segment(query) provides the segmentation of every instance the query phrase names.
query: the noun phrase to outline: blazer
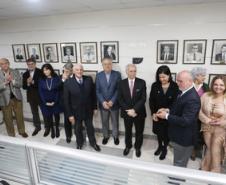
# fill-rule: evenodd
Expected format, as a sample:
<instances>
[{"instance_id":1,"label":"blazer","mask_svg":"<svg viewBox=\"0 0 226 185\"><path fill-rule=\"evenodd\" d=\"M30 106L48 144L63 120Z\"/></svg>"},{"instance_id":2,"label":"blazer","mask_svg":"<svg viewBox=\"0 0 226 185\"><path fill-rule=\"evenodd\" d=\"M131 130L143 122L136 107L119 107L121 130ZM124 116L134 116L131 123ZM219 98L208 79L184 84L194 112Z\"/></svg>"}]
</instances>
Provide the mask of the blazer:
<instances>
[{"instance_id":1,"label":"blazer","mask_svg":"<svg viewBox=\"0 0 226 185\"><path fill-rule=\"evenodd\" d=\"M107 79L104 71L98 73L96 77L96 91L97 99L99 103L99 107L100 109L104 109L102 103L105 101L112 101L113 103L113 105L111 109L114 110L119 109L119 107L117 99L118 84L121 79L121 75L119 72L112 70L110 75L109 82L108 84Z\"/></svg>"},{"instance_id":2,"label":"blazer","mask_svg":"<svg viewBox=\"0 0 226 185\"><path fill-rule=\"evenodd\" d=\"M10 98L10 89L11 87L12 92L16 99L21 101L22 100L22 96L20 88L22 87L22 79L20 74L18 70L12 69L11 68L9 69L11 76L12 74L13 80L10 84L10 86L9 88L9 85L4 85L5 77L4 73L1 69L0 72L0 106L7 106L9 104Z\"/></svg>"},{"instance_id":3,"label":"blazer","mask_svg":"<svg viewBox=\"0 0 226 185\"><path fill-rule=\"evenodd\" d=\"M168 128L169 138L171 141L183 146L190 146L194 145L197 131L197 126L198 114L201 106L200 99L200 98L196 91L194 87L178 98L177 99L170 110L170 115L169 113L168 120L169 126Z\"/></svg>"},{"instance_id":4,"label":"blazer","mask_svg":"<svg viewBox=\"0 0 226 185\"><path fill-rule=\"evenodd\" d=\"M38 89L38 85L39 81L42 76L42 72L41 69L37 68L35 68L33 78L34 83L28 86L27 84L27 80L30 76L30 73L28 69L23 75L23 89L27 90L26 91L27 97L27 102L34 102L39 103L40 99Z\"/></svg>"},{"instance_id":5,"label":"blazer","mask_svg":"<svg viewBox=\"0 0 226 185\"><path fill-rule=\"evenodd\" d=\"M130 92L128 80L128 78L125 79L119 82L118 93L118 101L121 108L121 117L124 118L132 118L128 116L126 110L130 109L134 109L137 114L137 117L141 118L145 118L146 116L145 101L146 103L146 84L144 80L139 78L135 78L134 86L133 91L133 97L131 97Z\"/></svg>"},{"instance_id":6,"label":"blazer","mask_svg":"<svg viewBox=\"0 0 226 185\"><path fill-rule=\"evenodd\" d=\"M219 53L215 55L215 60L217 61L226 62L226 59L223 60L222 55L222 53Z\"/></svg>"},{"instance_id":7,"label":"blazer","mask_svg":"<svg viewBox=\"0 0 226 185\"><path fill-rule=\"evenodd\" d=\"M64 106L66 113L67 117L74 116L76 120L92 119L94 110L97 109L97 104L96 100L95 87L94 83L91 77L89 76L82 76L83 80L83 81L82 85L79 84L76 79L74 75L73 77L66 80L64 84Z\"/></svg>"},{"instance_id":8,"label":"blazer","mask_svg":"<svg viewBox=\"0 0 226 185\"><path fill-rule=\"evenodd\" d=\"M168 56L168 60L174 60L174 55L171 53L169 53ZM160 60L164 60L165 54L164 52L163 52L160 57Z\"/></svg>"}]
</instances>

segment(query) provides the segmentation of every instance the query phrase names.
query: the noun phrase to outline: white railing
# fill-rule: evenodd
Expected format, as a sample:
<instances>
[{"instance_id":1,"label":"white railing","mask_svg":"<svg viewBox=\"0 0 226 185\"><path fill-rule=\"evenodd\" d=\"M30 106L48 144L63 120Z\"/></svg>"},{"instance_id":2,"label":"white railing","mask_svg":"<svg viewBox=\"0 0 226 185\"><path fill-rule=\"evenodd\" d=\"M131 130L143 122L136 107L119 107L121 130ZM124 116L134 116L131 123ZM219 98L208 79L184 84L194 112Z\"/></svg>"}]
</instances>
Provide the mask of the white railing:
<instances>
[{"instance_id":1,"label":"white railing","mask_svg":"<svg viewBox=\"0 0 226 185\"><path fill-rule=\"evenodd\" d=\"M226 184L226 176L221 174L212 173L160 164L145 162L106 155L99 153L90 152L67 148L53 145L49 145L37 142L32 142L25 139L14 138L5 136L0 136L0 178L16 181L23 184L31 184L36 185L40 184L53 185L150 185L174 184L195 185L203 185L212 184L210 185Z\"/></svg>"}]
</instances>

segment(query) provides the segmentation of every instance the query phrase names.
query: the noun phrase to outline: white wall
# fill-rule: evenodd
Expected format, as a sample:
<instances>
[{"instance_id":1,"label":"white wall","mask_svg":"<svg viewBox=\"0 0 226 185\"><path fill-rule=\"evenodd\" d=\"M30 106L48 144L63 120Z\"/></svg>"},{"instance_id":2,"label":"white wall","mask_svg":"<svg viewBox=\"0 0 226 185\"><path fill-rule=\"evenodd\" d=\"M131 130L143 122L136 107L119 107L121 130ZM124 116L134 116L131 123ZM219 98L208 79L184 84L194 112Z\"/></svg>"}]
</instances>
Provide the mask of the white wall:
<instances>
[{"instance_id":1,"label":"white wall","mask_svg":"<svg viewBox=\"0 0 226 185\"><path fill-rule=\"evenodd\" d=\"M132 57L144 57L144 61L138 66L138 76L145 79L147 84L147 93L149 94L151 85L154 80L155 72L159 65L156 64L156 44L157 40L179 40L178 60L178 64L173 64L169 65L172 72L177 72L183 69L191 69L195 65L182 65L183 40L188 39L207 39L206 64L200 66L208 68L208 73L226 73L226 68L223 66L210 65L211 49L213 39L226 39L226 12L225 14L226 3L220 3L216 4L180 6L147 8L143 9L118 10L77 14L32 18L3 21L0 21L0 57L8 57L12 62L11 67L25 68L26 64L14 63L11 44L46 43L77 42L77 51L79 51L78 42L93 41L98 42L98 46L99 64L88 64L84 66L86 70L101 70L99 43L101 41L119 41L120 63L114 66L122 72L123 77L125 77L125 66L131 61ZM151 134L151 129L150 112L147 103L147 108L148 116L146 120L145 134ZM62 63L53 64L53 67L61 69L63 65ZM29 116L29 109L25 103L25 117ZM95 118L95 126L100 128L99 118ZM120 126L120 130L124 130L123 122L121 121ZM78 52L78 59L80 57Z\"/></svg>"}]
</instances>

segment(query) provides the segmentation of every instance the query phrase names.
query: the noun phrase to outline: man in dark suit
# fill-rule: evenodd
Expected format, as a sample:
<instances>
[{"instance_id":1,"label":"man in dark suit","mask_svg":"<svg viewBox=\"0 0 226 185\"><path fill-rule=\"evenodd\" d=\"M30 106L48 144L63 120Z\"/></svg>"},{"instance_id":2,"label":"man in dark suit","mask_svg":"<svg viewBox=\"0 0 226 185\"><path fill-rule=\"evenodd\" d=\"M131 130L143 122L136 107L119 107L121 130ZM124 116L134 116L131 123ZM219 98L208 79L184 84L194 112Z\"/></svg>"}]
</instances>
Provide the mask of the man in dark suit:
<instances>
[{"instance_id":1,"label":"man in dark suit","mask_svg":"<svg viewBox=\"0 0 226 185\"><path fill-rule=\"evenodd\" d=\"M91 77L83 75L83 66L80 64L76 64L73 68L74 75L73 77L68 79L64 84L64 107L66 111L66 114L71 124L75 125L75 132L77 145L77 149L82 149L83 144L82 123L84 121L86 127L89 140L90 144L96 151L100 151L100 147L96 144L96 141L94 133L93 120L93 114L95 110L96 112L97 106L95 90L95 86Z\"/></svg>"},{"instance_id":2,"label":"man in dark suit","mask_svg":"<svg viewBox=\"0 0 226 185\"><path fill-rule=\"evenodd\" d=\"M216 54L215 56L215 60L220 62L221 63L226 63L226 44L225 44L221 46L221 53Z\"/></svg>"},{"instance_id":3,"label":"man in dark suit","mask_svg":"<svg viewBox=\"0 0 226 185\"><path fill-rule=\"evenodd\" d=\"M145 81L141 79L136 77L136 66L133 64L128 64L126 70L126 71L128 78L124 79L125 80L120 81L118 89L118 99L121 109L121 117L124 118L125 132L125 139L126 149L125 147L123 154L127 156L129 152L132 147L132 131L133 123L135 126L135 142L134 146L136 150L136 156L139 157L141 156L141 147L143 143L143 135L146 113L145 105L146 97L146 85Z\"/></svg>"},{"instance_id":4,"label":"man in dark suit","mask_svg":"<svg viewBox=\"0 0 226 185\"><path fill-rule=\"evenodd\" d=\"M113 59L111 60L116 60L116 57L115 52L113 46L108 46L104 54L104 57L109 58Z\"/></svg>"},{"instance_id":5,"label":"man in dark suit","mask_svg":"<svg viewBox=\"0 0 226 185\"><path fill-rule=\"evenodd\" d=\"M174 60L174 56L173 53L170 52L170 47L168 45L164 45L163 49L161 53L160 60L168 61L169 60Z\"/></svg>"},{"instance_id":6,"label":"man in dark suit","mask_svg":"<svg viewBox=\"0 0 226 185\"><path fill-rule=\"evenodd\" d=\"M23 74L23 90L24 88L27 92L27 101L30 105L33 118L33 122L35 127L35 129L32 134L32 136L35 136L41 129L41 124L38 107L40 106L40 101L38 89L38 84L39 80L41 77L42 73L41 69L37 68L35 59L31 58L26 61L28 67L27 71Z\"/></svg>"},{"instance_id":7,"label":"man in dark suit","mask_svg":"<svg viewBox=\"0 0 226 185\"><path fill-rule=\"evenodd\" d=\"M157 113L157 117L168 120L169 125L168 129L169 138L172 144L174 151L174 166L186 167L189 159L192 153L193 147L195 143L198 115L200 108L200 98L193 86L193 79L191 73L187 71L181 71L177 76L177 82L178 86L182 93L180 94L170 110L162 108Z\"/></svg>"},{"instance_id":8,"label":"man in dark suit","mask_svg":"<svg viewBox=\"0 0 226 185\"><path fill-rule=\"evenodd\" d=\"M119 72L112 70L112 59L110 58L103 58L102 61L102 65L104 70L97 74L96 79L96 93L99 104L100 111L101 115L102 124L103 136L104 137L102 142L103 144L107 144L109 137L109 120L111 116L112 131L112 133L114 140L114 142L117 146L119 143L118 135L119 119L119 107L117 99L117 94L118 84L121 79L121 75Z\"/></svg>"}]
</instances>

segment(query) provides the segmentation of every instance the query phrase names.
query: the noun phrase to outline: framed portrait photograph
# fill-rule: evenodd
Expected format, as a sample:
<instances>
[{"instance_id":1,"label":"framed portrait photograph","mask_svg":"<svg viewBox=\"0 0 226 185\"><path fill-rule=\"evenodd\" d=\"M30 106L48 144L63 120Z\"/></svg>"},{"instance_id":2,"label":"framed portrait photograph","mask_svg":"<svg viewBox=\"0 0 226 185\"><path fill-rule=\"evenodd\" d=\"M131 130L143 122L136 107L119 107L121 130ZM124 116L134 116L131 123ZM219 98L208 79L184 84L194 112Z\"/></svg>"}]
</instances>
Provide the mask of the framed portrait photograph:
<instances>
[{"instance_id":1,"label":"framed portrait photograph","mask_svg":"<svg viewBox=\"0 0 226 185\"><path fill-rule=\"evenodd\" d=\"M84 70L83 75L90 76L92 77L93 81L94 82L95 82L97 73L99 71L93 70Z\"/></svg>"},{"instance_id":2,"label":"framed portrait photograph","mask_svg":"<svg viewBox=\"0 0 226 185\"><path fill-rule=\"evenodd\" d=\"M54 63L59 62L59 58L58 53L57 43L44 43L42 44L43 48L44 62L49 63Z\"/></svg>"},{"instance_id":3,"label":"framed portrait photograph","mask_svg":"<svg viewBox=\"0 0 226 185\"><path fill-rule=\"evenodd\" d=\"M172 79L175 83L176 81L176 74L178 74L173 72L171 73Z\"/></svg>"},{"instance_id":4,"label":"framed portrait photograph","mask_svg":"<svg viewBox=\"0 0 226 185\"><path fill-rule=\"evenodd\" d=\"M206 48L206 46L207 40L203 40L205 39L201 40L184 40L183 57L183 64L205 64Z\"/></svg>"},{"instance_id":5,"label":"framed portrait photograph","mask_svg":"<svg viewBox=\"0 0 226 185\"><path fill-rule=\"evenodd\" d=\"M25 48L25 44L13 44L12 47L14 59L15 62L26 62L26 55Z\"/></svg>"},{"instance_id":6,"label":"framed portrait photograph","mask_svg":"<svg viewBox=\"0 0 226 185\"><path fill-rule=\"evenodd\" d=\"M95 42L80 42L80 57L81 63L88 64L96 64L98 63L97 50L97 43Z\"/></svg>"},{"instance_id":7,"label":"framed portrait photograph","mask_svg":"<svg viewBox=\"0 0 226 185\"><path fill-rule=\"evenodd\" d=\"M61 53L62 62L65 63L69 62L76 63L77 63L77 54L76 43L60 43Z\"/></svg>"},{"instance_id":8,"label":"framed portrait photograph","mask_svg":"<svg viewBox=\"0 0 226 185\"><path fill-rule=\"evenodd\" d=\"M106 57L112 58L113 63L119 63L119 42L117 41L102 41L101 43L100 41L101 51L101 58L102 60L105 56Z\"/></svg>"},{"instance_id":9,"label":"framed portrait photograph","mask_svg":"<svg viewBox=\"0 0 226 185\"><path fill-rule=\"evenodd\" d=\"M60 69L54 69L54 71L59 77L60 75Z\"/></svg>"},{"instance_id":10,"label":"framed portrait photograph","mask_svg":"<svg viewBox=\"0 0 226 185\"><path fill-rule=\"evenodd\" d=\"M16 68L14 69L18 70L22 78L23 74L24 73L28 70L25 68Z\"/></svg>"},{"instance_id":11,"label":"framed portrait photograph","mask_svg":"<svg viewBox=\"0 0 226 185\"><path fill-rule=\"evenodd\" d=\"M211 60L211 64L216 65L214 64L219 65L226 65L226 39L215 39L214 41L213 39L212 51Z\"/></svg>"},{"instance_id":12,"label":"framed portrait photograph","mask_svg":"<svg viewBox=\"0 0 226 185\"><path fill-rule=\"evenodd\" d=\"M27 48L28 58L32 58L36 60L36 62L42 62L41 49L41 48L40 44L27 44Z\"/></svg>"},{"instance_id":13,"label":"framed portrait photograph","mask_svg":"<svg viewBox=\"0 0 226 185\"><path fill-rule=\"evenodd\" d=\"M175 64L177 63L178 53L178 40L158 40L157 43L157 63L160 64Z\"/></svg>"},{"instance_id":14,"label":"framed portrait photograph","mask_svg":"<svg viewBox=\"0 0 226 185\"><path fill-rule=\"evenodd\" d=\"M215 76L220 75L226 76L226 74L209 74L208 85L210 86L212 81Z\"/></svg>"}]
</instances>

